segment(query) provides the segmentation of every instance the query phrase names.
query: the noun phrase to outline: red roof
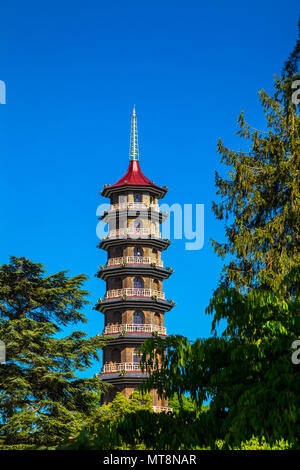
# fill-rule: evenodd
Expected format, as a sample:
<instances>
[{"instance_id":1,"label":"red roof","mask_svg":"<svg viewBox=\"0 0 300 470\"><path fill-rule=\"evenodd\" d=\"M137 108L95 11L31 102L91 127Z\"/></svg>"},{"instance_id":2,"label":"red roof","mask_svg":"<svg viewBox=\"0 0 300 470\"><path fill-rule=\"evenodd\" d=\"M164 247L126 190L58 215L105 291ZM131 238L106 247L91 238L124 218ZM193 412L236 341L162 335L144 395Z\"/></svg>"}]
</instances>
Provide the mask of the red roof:
<instances>
[{"instance_id":1,"label":"red roof","mask_svg":"<svg viewBox=\"0 0 300 470\"><path fill-rule=\"evenodd\" d=\"M116 183L110 186L110 187L114 187L123 185L127 184L134 185L152 185L151 181L142 173L139 163L139 161L135 160L131 160L127 171L125 175Z\"/></svg>"},{"instance_id":2,"label":"red roof","mask_svg":"<svg viewBox=\"0 0 300 470\"><path fill-rule=\"evenodd\" d=\"M156 193L160 197L164 197L167 191L167 187L160 187L156 185L147 178L142 172L139 163L139 161L135 160L131 160L127 171L125 175L118 181L114 185L105 186L104 190L102 191L102 195L110 197L109 196L110 193L111 195L111 191L121 186L133 185L134 186L146 186L153 189L151 190Z\"/></svg>"}]
</instances>

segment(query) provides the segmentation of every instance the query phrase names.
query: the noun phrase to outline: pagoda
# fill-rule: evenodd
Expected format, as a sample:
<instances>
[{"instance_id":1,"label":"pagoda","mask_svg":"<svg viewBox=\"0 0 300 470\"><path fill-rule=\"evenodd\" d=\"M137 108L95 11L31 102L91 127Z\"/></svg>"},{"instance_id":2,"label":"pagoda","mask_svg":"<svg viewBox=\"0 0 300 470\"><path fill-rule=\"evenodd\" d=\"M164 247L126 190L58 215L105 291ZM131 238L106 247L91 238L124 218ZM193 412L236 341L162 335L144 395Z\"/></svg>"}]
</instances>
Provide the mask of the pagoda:
<instances>
[{"instance_id":1,"label":"pagoda","mask_svg":"<svg viewBox=\"0 0 300 470\"><path fill-rule=\"evenodd\" d=\"M171 310L175 302L166 300L162 282L170 276L172 269L164 267L161 254L169 245L171 241L161 238L160 225L167 215L161 212L157 201L165 196L168 188L157 186L142 173L139 162L138 136L136 115L134 107L131 123L129 168L124 176L114 185L106 185L100 194L110 199L110 207L100 218L109 225L107 236L98 244L99 248L107 251L107 263L98 270L97 276L106 282L106 292L104 298L99 300L95 308L104 314L105 323L103 335L111 338L103 350L103 367L101 373L101 379L113 385L105 395L102 402L109 403L118 391L129 397L147 377L147 373L140 369L140 357L138 349L142 343L152 335L163 337L167 335L164 319L165 313ZM158 398L156 391L152 391L154 411L160 411L168 409L167 399Z\"/></svg>"}]
</instances>

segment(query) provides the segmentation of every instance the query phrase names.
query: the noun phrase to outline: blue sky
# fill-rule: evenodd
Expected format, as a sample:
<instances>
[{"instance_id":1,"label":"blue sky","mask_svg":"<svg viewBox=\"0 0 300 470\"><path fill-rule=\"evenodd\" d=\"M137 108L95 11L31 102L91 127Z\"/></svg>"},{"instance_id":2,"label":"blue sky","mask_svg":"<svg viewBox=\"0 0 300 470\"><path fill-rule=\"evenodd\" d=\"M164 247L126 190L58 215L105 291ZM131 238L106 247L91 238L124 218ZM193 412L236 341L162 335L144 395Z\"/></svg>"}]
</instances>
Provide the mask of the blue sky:
<instances>
[{"instance_id":1,"label":"blue sky","mask_svg":"<svg viewBox=\"0 0 300 470\"><path fill-rule=\"evenodd\" d=\"M0 79L5 81L7 89L6 105L0 105L0 189L1 205L0 210L1 230L0 263L7 263L10 255L25 256L33 261L45 264L49 273L67 269L70 275L85 273L90 277L85 287L91 292L90 305L85 310L89 324L77 327L93 335L103 330L103 316L92 309L97 299L104 295L105 283L94 276L99 266L105 262L105 253L96 248L96 207L106 201L98 195L104 183L115 183L127 171L130 122L133 103L137 111L140 146L140 163L143 172L158 185L167 185L170 189L164 201L170 204L205 204L205 241L203 249L195 252L185 250L185 241L175 240L164 256L165 264L174 268L175 272L165 283L165 294L176 302L176 307L165 317L169 334L182 334L192 340L210 335L211 318L203 314L218 280L222 263L213 252L209 239L223 240L223 225L212 215L211 202L215 197L214 170L222 171L216 149L217 140L220 136L227 146L238 150L244 144L235 135L237 118L242 109L254 127L264 128L265 124L257 93L262 88L272 93L273 75L279 73L296 40L299 9L297 1L238 1L216 2L184 1L76 1L11 1L1 6L1 52ZM96 364L86 375L96 372L100 367Z\"/></svg>"}]
</instances>

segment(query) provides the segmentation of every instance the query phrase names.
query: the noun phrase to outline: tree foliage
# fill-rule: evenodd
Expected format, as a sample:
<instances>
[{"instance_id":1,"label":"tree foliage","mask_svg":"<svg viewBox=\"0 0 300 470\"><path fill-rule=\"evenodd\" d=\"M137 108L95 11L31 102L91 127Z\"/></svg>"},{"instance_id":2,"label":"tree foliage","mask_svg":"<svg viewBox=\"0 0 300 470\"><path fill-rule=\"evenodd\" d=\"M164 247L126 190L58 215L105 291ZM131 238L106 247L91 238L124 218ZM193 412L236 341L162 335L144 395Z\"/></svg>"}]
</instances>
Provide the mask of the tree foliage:
<instances>
[{"instance_id":1,"label":"tree foliage","mask_svg":"<svg viewBox=\"0 0 300 470\"><path fill-rule=\"evenodd\" d=\"M128 400L121 392L116 393L116 395L112 402L105 404L98 408L92 416L86 420L85 427L91 431L95 430L98 426L110 422L117 421L126 414L133 413L140 410L147 410L152 412L152 395L145 393L144 394L138 391L134 391L131 395Z\"/></svg>"},{"instance_id":2,"label":"tree foliage","mask_svg":"<svg viewBox=\"0 0 300 470\"><path fill-rule=\"evenodd\" d=\"M155 413L146 407L130 407L130 402L121 395L111 402L116 411L116 415L107 414L102 416L96 427L87 426L73 439L60 446L59 449L76 450L190 450L233 449L258 450L275 449L279 450L294 449L296 445L283 439L278 440L271 444L263 437L259 438L254 437L237 445L229 445L224 440L218 439L214 441L210 440L212 423L209 415L205 409L198 411L181 408L179 412ZM141 396L137 391L137 397Z\"/></svg>"},{"instance_id":3,"label":"tree foliage","mask_svg":"<svg viewBox=\"0 0 300 470\"><path fill-rule=\"evenodd\" d=\"M255 436L273 443L283 438L293 442L299 442L300 408L299 388L300 384L300 367L292 362L292 342L300 337L299 278L300 256L299 245L300 207L299 201L300 139L300 127L299 108L291 99L291 84L295 76L300 41L286 63L282 76L276 77L274 94L270 97L263 89L259 95L266 119L266 129L259 131L246 122L243 112L238 119L239 128L238 133L248 144L248 151L229 150L220 139L218 147L222 162L228 167L227 177L216 174L217 193L222 201L213 203L213 210L217 218L224 221L226 238L224 243L212 242L216 253L225 260L219 283L205 312L212 315L212 337L195 341L192 345L185 337L173 336L166 339L154 338L143 344L142 365L151 374L144 386L144 390L157 389L160 395L171 397L176 392L179 396L187 392L200 409L204 401L210 400L210 406L204 418L208 425L204 443L210 444L220 439L228 446L239 445ZM221 336L217 336L217 328L221 320L225 320L226 326Z\"/></svg>"},{"instance_id":4,"label":"tree foliage","mask_svg":"<svg viewBox=\"0 0 300 470\"><path fill-rule=\"evenodd\" d=\"M126 433L127 437L124 437L122 432L119 428L120 423L127 420L131 421L130 415L138 416L141 411L143 416L153 415L152 400L152 395L136 391L130 395L128 400L122 393L118 392L112 402L103 405L96 410L93 416L90 416L85 422L80 432L73 440L65 442L60 448L76 450L83 449L101 449L103 450L121 448L126 448L129 446L128 439L129 426ZM144 442L132 437L138 448L144 448ZM134 431L131 436L137 436Z\"/></svg>"},{"instance_id":5,"label":"tree foliage","mask_svg":"<svg viewBox=\"0 0 300 470\"><path fill-rule=\"evenodd\" d=\"M66 325L86 320L80 309L86 302L86 291L81 288L86 278L83 274L69 279L64 271L50 276L44 276L43 265L34 263L25 258L11 257L10 263L0 266L0 338L6 345L6 363L0 365L0 435L6 444L33 444L37 445L57 443L70 434L76 433L87 416L91 415L99 405L99 395L106 387L98 377L83 379L77 377L77 371L82 371L91 366L93 359L99 359L98 352L104 345L104 339L99 336L88 338L82 331L75 331L65 337L57 338L60 331L59 324Z\"/></svg>"},{"instance_id":6,"label":"tree foliage","mask_svg":"<svg viewBox=\"0 0 300 470\"><path fill-rule=\"evenodd\" d=\"M275 93L272 98L263 89L259 94L266 118L268 131L259 131L251 127L245 120L243 112L238 119L239 127L238 135L249 141L250 148L248 152L237 151L226 148L220 139L217 149L221 155L221 161L229 167L228 178L222 177L216 172L217 193L222 199L220 203L213 203L213 210L217 218L225 221L226 242L222 243L213 240L214 249L219 256L230 258L223 268L222 283L226 286L233 286L238 289L246 291L257 286L277 290L285 277L293 268L299 266L299 231L300 209L299 201L300 135L299 116L296 105L290 100L285 107L286 85L291 82L289 77L275 78Z\"/></svg>"}]
</instances>

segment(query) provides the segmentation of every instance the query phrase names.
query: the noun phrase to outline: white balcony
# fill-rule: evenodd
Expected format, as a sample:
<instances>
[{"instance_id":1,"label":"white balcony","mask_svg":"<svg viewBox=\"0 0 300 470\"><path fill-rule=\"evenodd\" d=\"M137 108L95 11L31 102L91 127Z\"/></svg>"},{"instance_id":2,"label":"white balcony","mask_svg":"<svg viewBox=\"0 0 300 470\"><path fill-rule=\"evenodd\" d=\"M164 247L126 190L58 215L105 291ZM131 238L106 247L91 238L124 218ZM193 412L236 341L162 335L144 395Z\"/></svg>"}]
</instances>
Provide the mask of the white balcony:
<instances>
[{"instance_id":1,"label":"white balcony","mask_svg":"<svg viewBox=\"0 0 300 470\"><path fill-rule=\"evenodd\" d=\"M154 264L159 267L163 267L163 263L161 260L157 260L156 258L137 256L128 256L126 257L122 257L112 258L108 259L107 266L108 267L112 266L116 266L126 264L142 264L149 265Z\"/></svg>"},{"instance_id":2,"label":"white balcony","mask_svg":"<svg viewBox=\"0 0 300 470\"><path fill-rule=\"evenodd\" d=\"M128 362L125 362L121 363L107 363L103 365L101 373L103 374L106 373L112 373L126 371L124 372L133 371L138 372L142 372L139 363Z\"/></svg>"},{"instance_id":3,"label":"white balcony","mask_svg":"<svg viewBox=\"0 0 300 470\"><path fill-rule=\"evenodd\" d=\"M161 238L161 235L159 231L154 231L153 229L147 228L141 228L130 227L126 228L109 230L108 238L128 238L126 237L135 238L151 237L154 238Z\"/></svg>"},{"instance_id":4,"label":"white balcony","mask_svg":"<svg viewBox=\"0 0 300 470\"><path fill-rule=\"evenodd\" d=\"M108 299L122 297L124 296L129 297L151 297L149 298L156 297L160 300L164 300L165 298L165 294L164 292L151 289L139 288L121 288L123 289L118 289L108 290L105 295L105 299Z\"/></svg>"},{"instance_id":5,"label":"white balcony","mask_svg":"<svg viewBox=\"0 0 300 470\"><path fill-rule=\"evenodd\" d=\"M166 335L166 328L161 326L149 324L116 324L114 325L106 326L103 332L104 335L115 334L119 334L124 331L124 332L133 333L137 332L137 333L141 332L142 333L151 333L156 332L161 335Z\"/></svg>"},{"instance_id":6,"label":"white balcony","mask_svg":"<svg viewBox=\"0 0 300 470\"><path fill-rule=\"evenodd\" d=\"M124 203L118 203L111 205L110 211L125 210L147 210L151 209L152 210L159 211L159 205L157 204L147 204L140 202L126 202Z\"/></svg>"},{"instance_id":7,"label":"white balcony","mask_svg":"<svg viewBox=\"0 0 300 470\"><path fill-rule=\"evenodd\" d=\"M158 413L163 412L167 412L171 411L172 413L173 409L172 408L165 406L152 406L154 412Z\"/></svg>"}]
</instances>

